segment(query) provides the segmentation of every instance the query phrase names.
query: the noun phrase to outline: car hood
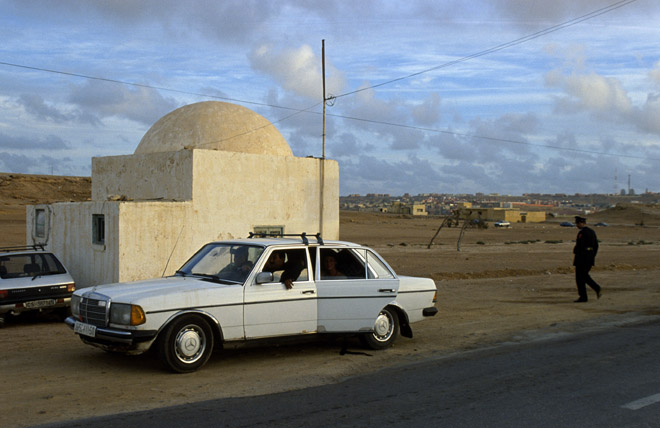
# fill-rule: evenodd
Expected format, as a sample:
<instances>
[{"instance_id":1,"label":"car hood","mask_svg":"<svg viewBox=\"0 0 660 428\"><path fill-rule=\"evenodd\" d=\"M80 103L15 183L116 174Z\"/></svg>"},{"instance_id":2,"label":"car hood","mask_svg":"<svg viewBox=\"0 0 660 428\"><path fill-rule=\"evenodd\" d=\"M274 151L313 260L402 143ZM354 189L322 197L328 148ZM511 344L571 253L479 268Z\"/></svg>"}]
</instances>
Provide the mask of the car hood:
<instances>
[{"instance_id":1,"label":"car hood","mask_svg":"<svg viewBox=\"0 0 660 428\"><path fill-rule=\"evenodd\" d=\"M168 300L174 296L179 300L183 298L195 296L194 300L201 300L210 293L217 294L226 289L239 290L243 287L239 284L224 284L205 280L198 277L188 277L175 276L170 277L130 282L100 285L77 290L74 294L94 298L92 294L98 294L109 297L113 302L140 304L144 302L150 302Z\"/></svg>"}]
</instances>

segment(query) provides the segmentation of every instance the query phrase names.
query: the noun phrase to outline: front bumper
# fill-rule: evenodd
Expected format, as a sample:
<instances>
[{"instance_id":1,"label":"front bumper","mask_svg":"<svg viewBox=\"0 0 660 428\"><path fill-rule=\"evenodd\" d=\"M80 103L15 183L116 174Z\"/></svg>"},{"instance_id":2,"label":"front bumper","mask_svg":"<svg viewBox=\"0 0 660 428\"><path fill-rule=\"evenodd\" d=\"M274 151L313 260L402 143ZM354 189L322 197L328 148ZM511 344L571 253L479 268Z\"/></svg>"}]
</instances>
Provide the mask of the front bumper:
<instances>
[{"instance_id":1,"label":"front bumper","mask_svg":"<svg viewBox=\"0 0 660 428\"><path fill-rule=\"evenodd\" d=\"M79 335L84 342L107 350L126 352L135 351L142 352L149 348L151 344L155 339L158 333L158 330L125 330L108 327L96 327L95 333L94 337L82 335ZM73 329L77 320L73 316L69 316L64 321L66 325Z\"/></svg>"},{"instance_id":2,"label":"front bumper","mask_svg":"<svg viewBox=\"0 0 660 428\"><path fill-rule=\"evenodd\" d=\"M0 316L8 313L13 314L17 314L28 311L42 311L61 308L66 308L70 306L71 297L48 297L40 299L32 299L24 301L0 304Z\"/></svg>"}]
</instances>

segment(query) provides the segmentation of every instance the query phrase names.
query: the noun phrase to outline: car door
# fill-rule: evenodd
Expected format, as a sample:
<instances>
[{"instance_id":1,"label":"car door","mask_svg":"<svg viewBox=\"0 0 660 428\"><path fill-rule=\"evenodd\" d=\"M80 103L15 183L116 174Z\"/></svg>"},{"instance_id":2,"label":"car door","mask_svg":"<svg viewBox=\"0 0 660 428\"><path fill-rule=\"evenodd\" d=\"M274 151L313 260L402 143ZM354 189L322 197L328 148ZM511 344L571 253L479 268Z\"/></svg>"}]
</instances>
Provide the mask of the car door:
<instances>
[{"instance_id":1,"label":"car door","mask_svg":"<svg viewBox=\"0 0 660 428\"><path fill-rule=\"evenodd\" d=\"M371 331L378 315L383 308L396 299L399 286L399 282L391 269L374 251L360 247L325 248L321 247L317 259L318 270L316 285L318 296L318 332L342 332ZM328 276L324 267L328 256L334 256L337 261L337 269L342 275Z\"/></svg>"},{"instance_id":2,"label":"car door","mask_svg":"<svg viewBox=\"0 0 660 428\"><path fill-rule=\"evenodd\" d=\"M282 269L278 269L273 272L273 280L265 283L257 283L256 276L246 286L244 292L244 320L245 338L254 338L315 333L317 329L317 317L316 290L307 247L276 248L266 252L257 268L257 272L267 271L267 260L276 255L284 255L286 264ZM289 289L279 279L293 271L299 271L293 281L293 288Z\"/></svg>"}]
</instances>

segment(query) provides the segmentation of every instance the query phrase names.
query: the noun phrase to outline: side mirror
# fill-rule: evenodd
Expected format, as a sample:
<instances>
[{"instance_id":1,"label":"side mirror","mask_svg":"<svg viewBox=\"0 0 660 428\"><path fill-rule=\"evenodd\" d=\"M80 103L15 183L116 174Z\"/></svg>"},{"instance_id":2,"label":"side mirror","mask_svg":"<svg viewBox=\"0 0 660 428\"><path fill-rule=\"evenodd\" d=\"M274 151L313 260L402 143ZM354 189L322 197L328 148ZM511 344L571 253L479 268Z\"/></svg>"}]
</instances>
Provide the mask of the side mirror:
<instances>
[{"instance_id":1,"label":"side mirror","mask_svg":"<svg viewBox=\"0 0 660 428\"><path fill-rule=\"evenodd\" d=\"M257 284L269 283L274 281L273 273L271 272L261 272L257 274L256 281Z\"/></svg>"}]
</instances>

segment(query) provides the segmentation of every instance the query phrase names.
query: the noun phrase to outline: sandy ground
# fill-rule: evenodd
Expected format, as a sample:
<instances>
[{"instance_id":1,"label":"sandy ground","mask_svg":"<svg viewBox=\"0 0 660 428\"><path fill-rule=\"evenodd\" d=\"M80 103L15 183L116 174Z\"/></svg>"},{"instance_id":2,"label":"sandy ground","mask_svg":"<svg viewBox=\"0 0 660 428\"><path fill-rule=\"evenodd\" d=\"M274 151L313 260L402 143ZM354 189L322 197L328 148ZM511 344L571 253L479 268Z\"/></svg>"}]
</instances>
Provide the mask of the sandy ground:
<instances>
[{"instance_id":1,"label":"sandy ground","mask_svg":"<svg viewBox=\"0 0 660 428\"><path fill-rule=\"evenodd\" d=\"M612 214L613 226L596 229L602 246L592 276L604 286L604 296L598 301L592 293L587 304L575 304L576 293L571 265L575 229L559 227L557 223L516 224L510 229L468 230L462 240L460 253L456 247L458 229L442 229L430 250L427 245L441 222L437 219L415 219L375 214L341 213L341 239L370 245L383 255L399 274L434 277L438 288L438 316L413 325L414 339L399 338L392 349L374 352L362 349L357 340L332 338L217 352L202 370L193 374L178 375L163 371L153 355L131 357L109 354L85 345L64 325L47 317L31 320L16 317L0 330L0 373L10 386L0 405L2 427L25 426L113 413L154 408L216 398L264 394L335 382L350 376L430 358L442 358L462 351L504 343L527 341L542 337L660 317L660 229L652 216L646 216L645 227L634 226L636 220L621 213ZM24 243L24 219L0 202L0 246Z\"/></svg>"}]
</instances>

